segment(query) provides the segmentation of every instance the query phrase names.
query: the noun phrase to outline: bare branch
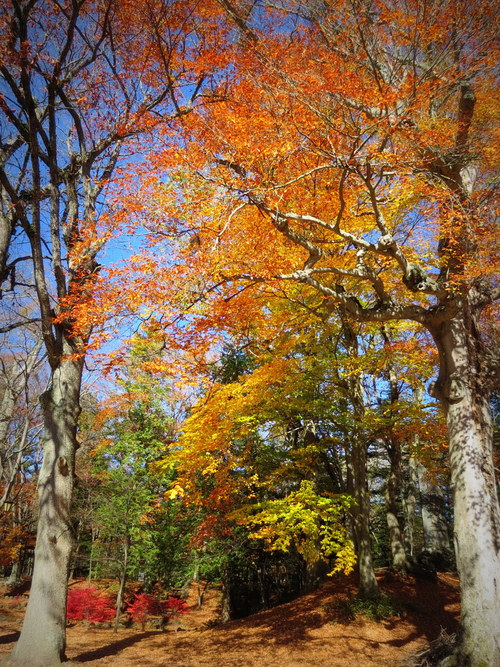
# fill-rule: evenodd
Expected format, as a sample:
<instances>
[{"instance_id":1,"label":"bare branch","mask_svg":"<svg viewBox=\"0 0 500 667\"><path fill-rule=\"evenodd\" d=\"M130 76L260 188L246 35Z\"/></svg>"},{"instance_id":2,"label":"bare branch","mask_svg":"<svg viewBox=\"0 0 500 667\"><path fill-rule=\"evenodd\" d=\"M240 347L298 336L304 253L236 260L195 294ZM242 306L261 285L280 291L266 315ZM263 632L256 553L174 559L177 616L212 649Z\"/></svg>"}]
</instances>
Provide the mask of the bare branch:
<instances>
[{"instance_id":1,"label":"bare branch","mask_svg":"<svg viewBox=\"0 0 500 667\"><path fill-rule=\"evenodd\" d=\"M40 318L30 318L21 321L10 324L0 328L0 334L6 333L20 327L22 327L32 323L39 322L41 321Z\"/></svg>"},{"instance_id":2,"label":"bare branch","mask_svg":"<svg viewBox=\"0 0 500 667\"><path fill-rule=\"evenodd\" d=\"M232 4L229 0L217 0L218 4L225 10L240 30L245 38L255 45L258 41L258 37L249 27L246 21L247 17L241 14Z\"/></svg>"}]
</instances>

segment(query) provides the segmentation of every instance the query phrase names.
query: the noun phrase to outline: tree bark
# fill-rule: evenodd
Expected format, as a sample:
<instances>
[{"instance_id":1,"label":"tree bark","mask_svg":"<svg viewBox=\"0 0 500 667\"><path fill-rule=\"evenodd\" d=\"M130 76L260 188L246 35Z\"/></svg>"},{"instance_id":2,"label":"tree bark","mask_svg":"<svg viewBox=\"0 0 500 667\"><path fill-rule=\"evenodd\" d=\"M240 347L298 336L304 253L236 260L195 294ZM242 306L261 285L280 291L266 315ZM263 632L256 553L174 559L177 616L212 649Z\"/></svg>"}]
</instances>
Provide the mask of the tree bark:
<instances>
[{"instance_id":1,"label":"tree bark","mask_svg":"<svg viewBox=\"0 0 500 667\"><path fill-rule=\"evenodd\" d=\"M65 656L65 630L67 582L73 539L70 509L74 478L77 422L80 410L79 398L82 370L82 360L64 359L53 371L50 389L41 396L44 424L44 456L38 484L39 506L39 515L32 586L21 634L12 654L12 663L37 667L58 665Z\"/></svg>"},{"instance_id":2,"label":"tree bark","mask_svg":"<svg viewBox=\"0 0 500 667\"><path fill-rule=\"evenodd\" d=\"M230 578L229 571L228 567L224 567L222 573L221 580L222 588L221 611L220 619L222 624L229 622L232 617L231 590Z\"/></svg>"},{"instance_id":3,"label":"tree bark","mask_svg":"<svg viewBox=\"0 0 500 667\"><path fill-rule=\"evenodd\" d=\"M462 616L463 638L460 657L461 664L473 667L491 667L500 663L500 515L492 455L492 422L482 361L479 335L465 303L453 319L446 321L432 331L440 354L440 375L433 391L442 401L446 414L449 439L449 451L454 503L454 539L462 596Z\"/></svg>"},{"instance_id":4,"label":"tree bark","mask_svg":"<svg viewBox=\"0 0 500 667\"><path fill-rule=\"evenodd\" d=\"M7 586L12 587L16 586L21 580L22 576L23 565L24 555L24 549L22 546L19 551L18 555L12 566L11 572L7 580Z\"/></svg>"},{"instance_id":5,"label":"tree bark","mask_svg":"<svg viewBox=\"0 0 500 667\"><path fill-rule=\"evenodd\" d=\"M352 406L353 414L352 430L350 434L350 458L353 488L351 492L354 496L355 504L352 510L354 540L358 562L359 582L359 594L367 599L379 596L379 590L373 567L372 550L370 527L370 500L368 491L367 468L367 449L368 445L362 425L365 414L364 392L362 378L358 372L349 376L346 383L347 393ZM342 326L345 346L351 356L357 358L359 354L357 335L345 314L341 310Z\"/></svg>"},{"instance_id":6,"label":"tree bark","mask_svg":"<svg viewBox=\"0 0 500 667\"><path fill-rule=\"evenodd\" d=\"M9 496L17 475L20 471L26 453L28 436L31 418L29 409L27 409L24 426L23 433L15 442L14 448L9 441L9 429L16 412L19 408L19 399L22 393L27 390L29 378L40 362L40 352L42 345L42 340L40 336L24 359L17 358L18 363L5 373L3 393L0 403L0 484L2 488L2 493L0 497L0 510L6 501L10 500Z\"/></svg>"},{"instance_id":7,"label":"tree bark","mask_svg":"<svg viewBox=\"0 0 500 667\"><path fill-rule=\"evenodd\" d=\"M74 577L75 571L80 550L81 545L80 541L81 533L81 523L80 520L77 524L75 539L75 544L73 549L72 554L68 579L70 582Z\"/></svg>"},{"instance_id":8,"label":"tree bark","mask_svg":"<svg viewBox=\"0 0 500 667\"><path fill-rule=\"evenodd\" d=\"M0 288L9 275L9 269L7 264L9 247L14 229L15 219L12 213L6 214L0 213ZM4 160L1 160L2 167Z\"/></svg>"},{"instance_id":9,"label":"tree bark","mask_svg":"<svg viewBox=\"0 0 500 667\"><path fill-rule=\"evenodd\" d=\"M93 526L91 529L91 542L89 558L89 568L88 577L87 582L88 580L88 586L90 587L92 579L92 572L93 560L94 546L96 539L96 534Z\"/></svg>"},{"instance_id":10,"label":"tree bark","mask_svg":"<svg viewBox=\"0 0 500 667\"><path fill-rule=\"evenodd\" d=\"M411 568L407 555L398 516L399 512L398 501L397 497L398 491L401 487L401 448L398 442L388 445L388 454L390 461L390 470L388 478L385 497L386 503L386 518L388 527L393 566L396 571L404 572Z\"/></svg>"},{"instance_id":11,"label":"tree bark","mask_svg":"<svg viewBox=\"0 0 500 667\"><path fill-rule=\"evenodd\" d=\"M410 558L415 558L415 521L417 502L418 479L416 469L417 462L411 455L408 462L408 468L405 481L405 485L404 508L405 512L404 517L404 523L405 527L404 531L406 550Z\"/></svg>"},{"instance_id":12,"label":"tree bark","mask_svg":"<svg viewBox=\"0 0 500 667\"><path fill-rule=\"evenodd\" d=\"M116 633L118 629L121 612L123 593L125 586L127 574L128 560L129 549L130 543L130 539L127 535L123 544L123 553L124 557L122 570L120 580L119 589L117 594L116 607L116 612L113 631Z\"/></svg>"},{"instance_id":13,"label":"tree bark","mask_svg":"<svg viewBox=\"0 0 500 667\"><path fill-rule=\"evenodd\" d=\"M442 490L434 480L424 466L420 463L416 462L416 470L420 492L424 541L425 551L437 558L447 559L450 553L451 549L446 518L444 514L445 504L444 495Z\"/></svg>"},{"instance_id":14,"label":"tree bark","mask_svg":"<svg viewBox=\"0 0 500 667\"><path fill-rule=\"evenodd\" d=\"M379 590L373 567L372 550L370 530L370 504L367 486L367 449L365 443L353 441L351 455L354 483L354 496L356 503L353 509L353 522L356 552L358 560L359 584L359 594L366 598L372 598L378 596Z\"/></svg>"}]
</instances>

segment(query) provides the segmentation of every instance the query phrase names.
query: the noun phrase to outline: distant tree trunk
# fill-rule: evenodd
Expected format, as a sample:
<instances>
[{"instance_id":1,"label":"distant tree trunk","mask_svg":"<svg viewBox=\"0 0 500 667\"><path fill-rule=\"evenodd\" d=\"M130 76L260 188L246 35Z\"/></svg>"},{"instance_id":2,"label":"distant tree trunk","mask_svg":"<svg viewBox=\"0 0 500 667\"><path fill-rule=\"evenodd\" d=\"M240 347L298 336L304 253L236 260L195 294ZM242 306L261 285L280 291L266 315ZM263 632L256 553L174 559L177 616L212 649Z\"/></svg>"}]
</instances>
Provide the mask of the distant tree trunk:
<instances>
[{"instance_id":1,"label":"distant tree trunk","mask_svg":"<svg viewBox=\"0 0 500 667\"><path fill-rule=\"evenodd\" d=\"M451 479L454 502L454 539L462 596L461 602L463 634L461 662L474 667L500 665L500 515L492 454L492 423L487 386L488 377L481 375L484 368L480 339L473 319L467 311L467 304L463 304L463 309L453 318L432 329L440 355L440 374L433 391L442 401L447 418Z\"/></svg>"},{"instance_id":2,"label":"distant tree trunk","mask_svg":"<svg viewBox=\"0 0 500 667\"><path fill-rule=\"evenodd\" d=\"M359 592L363 597L370 598L376 597L379 593L378 584L374 573L370 527L370 503L367 485L367 449L364 443L352 441L351 456L354 486L354 496L356 503L353 509L353 524L359 575Z\"/></svg>"},{"instance_id":3,"label":"distant tree trunk","mask_svg":"<svg viewBox=\"0 0 500 667\"><path fill-rule=\"evenodd\" d=\"M410 558L414 559L416 546L415 543L415 521L417 502L418 479L416 469L417 461L411 456L408 463L408 469L405 477L404 494L404 532L407 554L409 554Z\"/></svg>"},{"instance_id":4,"label":"distant tree trunk","mask_svg":"<svg viewBox=\"0 0 500 667\"><path fill-rule=\"evenodd\" d=\"M21 634L12 654L13 663L35 667L39 665L58 665L64 659L67 580L73 540L70 510L74 478L77 421L80 411L79 398L82 368L82 360L65 359L53 371L51 385L41 398L44 423L44 456L38 483L39 515L34 567L31 591ZM69 355L73 350L68 349L64 352Z\"/></svg>"},{"instance_id":5,"label":"distant tree trunk","mask_svg":"<svg viewBox=\"0 0 500 667\"><path fill-rule=\"evenodd\" d=\"M260 604L260 609L268 609L268 604L267 593L265 583L265 562L260 562L257 567L257 581L259 594Z\"/></svg>"},{"instance_id":6,"label":"distant tree trunk","mask_svg":"<svg viewBox=\"0 0 500 667\"><path fill-rule=\"evenodd\" d=\"M403 572L407 571L411 565L408 559L400 526L399 519L398 494L401 488L401 448L398 442L388 444L387 450L390 462L390 469L388 477L385 496L386 504L386 516L389 533L389 537L392 556L392 563L395 570Z\"/></svg>"},{"instance_id":7,"label":"distant tree trunk","mask_svg":"<svg viewBox=\"0 0 500 667\"><path fill-rule=\"evenodd\" d=\"M357 567L359 575L359 593L364 597L369 598L376 597L379 593L378 584L376 579L373 565L371 536L370 531L370 503L367 485L367 457L366 444L352 442L349 456L351 470L347 477L352 477L352 486L349 490L355 500L355 505L351 508L354 542L357 559Z\"/></svg>"},{"instance_id":8,"label":"distant tree trunk","mask_svg":"<svg viewBox=\"0 0 500 667\"><path fill-rule=\"evenodd\" d=\"M232 616L231 593L230 580L228 568L224 568L222 575L222 588L221 611L221 622L225 623L231 620Z\"/></svg>"},{"instance_id":9,"label":"distant tree trunk","mask_svg":"<svg viewBox=\"0 0 500 667\"><path fill-rule=\"evenodd\" d=\"M116 633L118 629L121 612L122 603L123 599L123 594L125 586L127 575L128 558L129 552L130 543L130 539L127 535L123 543L123 563L122 570L120 578L119 589L117 594L116 605L116 612L113 632Z\"/></svg>"},{"instance_id":10,"label":"distant tree trunk","mask_svg":"<svg viewBox=\"0 0 500 667\"><path fill-rule=\"evenodd\" d=\"M354 496L355 504L351 511L353 522L353 530L359 576L359 592L363 597L372 598L379 595L379 590L373 566L371 537L370 530L370 501L368 489L367 466L367 444L363 426L365 411L364 394L362 376L358 373L348 376L345 386L352 407L353 417L351 432L348 437L350 441L349 454L351 471L347 474L354 488L349 490ZM355 358L359 357L358 341L356 333L344 311L340 311L344 344L350 355Z\"/></svg>"},{"instance_id":11,"label":"distant tree trunk","mask_svg":"<svg viewBox=\"0 0 500 667\"><path fill-rule=\"evenodd\" d=\"M205 594L208 589L210 585L210 583L207 579L203 584L203 586L200 581L201 580L198 580L197 587L197 607L200 608L202 607L204 600Z\"/></svg>"},{"instance_id":12,"label":"distant tree trunk","mask_svg":"<svg viewBox=\"0 0 500 667\"><path fill-rule=\"evenodd\" d=\"M73 550L72 555L69 574L68 579L71 580L74 578L75 568L76 570L77 561L79 554L81 543L80 545L81 529L81 522L78 522L76 531L75 540L75 546Z\"/></svg>"},{"instance_id":13,"label":"distant tree trunk","mask_svg":"<svg viewBox=\"0 0 500 667\"><path fill-rule=\"evenodd\" d=\"M302 592L307 593L311 592L317 589L321 582L324 576L324 572L323 561L319 560L312 563L305 562L304 565L303 588ZM319 545L318 550L319 552Z\"/></svg>"},{"instance_id":14,"label":"distant tree trunk","mask_svg":"<svg viewBox=\"0 0 500 667\"><path fill-rule=\"evenodd\" d=\"M200 581L199 576L199 560L198 553L195 549L193 552L194 562L194 568L192 580L196 584L197 592L197 607L201 609L202 603L202 598Z\"/></svg>"},{"instance_id":15,"label":"distant tree trunk","mask_svg":"<svg viewBox=\"0 0 500 667\"><path fill-rule=\"evenodd\" d=\"M7 580L7 586L12 587L19 583L22 576L24 556L24 548L21 548L16 559L13 564L10 574Z\"/></svg>"},{"instance_id":16,"label":"distant tree trunk","mask_svg":"<svg viewBox=\"0 0 500 667\"><path fill-rule=\"evenodd\" d=\"M396 571L405 572L410 568L400 524L399 496L401 492L402 472L402 456L401 441L394 433L394 425L400 417L398 406L400 395L398 380L393 363L389 360L387 364L387 377L389 389L389 398L390 422L389 431L385 439L385 443L390 465L389 473L386 482L385 498L386 504L386 519L388 528L393 567ZM385 327L381 327L381 334L385 344L390 344L391 336Z\"/></svg>"},{"instance_id":17,"label":"distant tree trunk","mask_svg":"<svg viewBox=\"0 0 500 667\"><path fill-rule=\"evenodd\" d=\"M447 560L451 551L451 546L448 531L448 526L445 514L445 500L443 491L424 466L420 463L416 461L416 469L420 492L420 499L422 511L423 530L425 551L432 555L437 559L441 558Z\"/></svg>"},{"instance_id":18,"label":"distant tree trunk","mask_svg":"<svg viewBox=\"0 0 500 667\"><path fill-rule=\"evenodd\" d=\"M15 447L9 448L9 430L14 417L18 418L19 406L19 399L23 392L26 392L30 376L41 362L40 353L43 341L40 335L30 351L22 354L23 359L17 356L16 363L11 368L3 369L2 386L2 396L0 402L0 485L1 490L0 499L0 511L6 502L10 501L10 493L22 467L29 441L28 435L29 429L33 426L29 409L26 413L24 425L22 432L16 435Z\"/></svg>"},{"instance_id":19,"label":"distant tree trunk","mask_svg":"<svg viewBox=\"0 0 500 667\"><path fill-rule=\"evenodd\" d=\"M88 586L90 586L92 578L93 554L94 556L94 545L96 538L95 530L93 526L91 529L91 542L89 558Z\"/></svg>"}]
</instances>

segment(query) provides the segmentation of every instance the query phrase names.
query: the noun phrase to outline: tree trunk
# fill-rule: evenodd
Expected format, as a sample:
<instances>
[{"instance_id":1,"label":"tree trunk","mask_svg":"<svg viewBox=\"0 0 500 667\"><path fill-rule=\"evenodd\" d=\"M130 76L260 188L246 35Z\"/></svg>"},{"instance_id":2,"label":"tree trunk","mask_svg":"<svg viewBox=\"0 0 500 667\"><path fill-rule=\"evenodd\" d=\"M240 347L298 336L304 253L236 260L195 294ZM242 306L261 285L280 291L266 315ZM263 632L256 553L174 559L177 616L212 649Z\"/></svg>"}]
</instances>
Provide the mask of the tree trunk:
<instances>
[{"instance_id":1,"label":"tree trunk","mask_svg":"<svg viewBox=\"0 0 500 667\"><path fill-rule=\"evenodd\" d=\"M374 572L370 528L370 502L367 477L367 445L366 436L362 426L365 415L364 389L361 374L357 372L348 376L345 386L347 390L348 399L351 403L353 412L352 429L349 435L350 445L350 462L351 469L348 473L348 478L354 488L349 490L355 498L355 504L351 511L359 577L359 595L368 598L378 597L379 593L378 584ZM345 314L341 309L340 313L345 347L353 358L359 358L358 340L357 335Z\"/></svg>"},{"instance_id":2,"label":"tree trunk","mask_svg":"<svg viewBox=\"0 0 500 667\"><path fill-rule=\"evenodd\" d=\"M264 610L268 608L268 604L267 593L265 582L265 561L259 564L256 569L258 590L259 594L260 605L260 609Z\"/></svg>"},{"instance_id":3,"label":"tree trunk","mask_svg":"<svg viewBox=\"0 0 500 667\"><path fill-rule=\"evenodd\" d=\"M222 586L221 609L221 613L220 618L222 624L226 623L231 620L232 616L231 591L229 568L224 566L222 573L221 582Z\"/></svg>"},{"instance_id":4,"label":"tree trunk","mask_svg":"<svg viewBox=\"0 0 500 667\"><path fill-rule=\"evenodd\" d=\"M416 462L416 469L420 492L422 515L424 542L425 551L429 553L437 561L439 558L445 562L449 559L451 548L445 512L445 501L443 491L433 479L430 474L421 463Z\"/></svg>"},{"instance_id":5,"label":"tree trunk","mask_svg":"<svg viewBox=\"0 0 500 667\"><path fill-rule=\"evenodd\" d=\"M18 555L12 566L11 572L6 582L8 587L13 587L17 585L21 581L23 568L24 553L24 549L22 546L19 551Z\"/></svg>"},{"instance_id":6,"label":"tree trunk","mask_svg":"<svg viewBox=\"0 0 500 667\"><path fill-rule=\"evenodd\" d=\"M70 582L74 578L75 570L77 566L77 563L79 556L81 544L80 540L81 536L81 523L82 522L78 521L75 538L75 545L72 554L70 568L68 578Z\"/></svg>"},{"instance_id":7,"label":"tree trunk","mask_svg":"<svg viewBox=\"0 0 500 667\"><path fill-rule=\"evenodd\" d=\"M87 582L89 587L90 587L92 579L93 556L94 554L94 545L97 538L95 529L92 526L91 531L91 543L89 557L89 569Z\"/></svg>"},{"instance_id":8,"label":"tree trunk","mask_svg":"<svg viewBox=\"0 0 500 667\"><path fill-rule=\"evenodd\" d=\"M373 567L371 538L370 531L370 503L367 485L367 446L360 442L353 442L351 455L354 483L354 496L356 503L353 509L353 522L359 577L359 594L364 597L371 598L378 596L379 590Z\"/></svg>"},{"instance_id":9,"label":"tree trunk","mask_svg":"<svg viewBox=\"0 0 500 667\"><path fill-rule=\"evenodd\" d=\"M122 602L126 579L127 574L128 558L129 549L130 543L130 538L127 536L124 541L123 550L124 556L122 572L121 574L119 588L117 595L116 606L116 612L113 631L116 633L118 629L119 624L119 620L121 613Z\"/></svg>"},{"instance_id":10,"label":"tree trunk","mask_svg":"<svg viewBox=\"0 0 500 667\"><path fill-rule=\"evenodd\" d=\"M34 567L31 591L21 634L12 654L12 660L15 664L45 667L57 665L64 659L66 636L65 628L66 622L67 579L73 542L70 508L74 479L77 422L80 410L79 399L82 369L82 361L65 359L53 370L51 386L41 398L44 421L44 456L38 483L39 514Z\"/></svg>"},{"instance_id":11,"label":"tree trunk","mask_svg":"<svg viewBox=\"0 0 500 667\"><path fill-rule=\"evenodd\" d=\"M432 331L440 353L440 375L434 389L435 395L441 399L446 412L449 441L449 451L454 503L454 536L457 564L461 586L463 639L460 658L463 664L473 667L492 667L500 663L500 515L492 456L492 421L489 406L489 397L484 385L486 378L481 376L481 358L480 341L472 320L464 309L453 318Z\"/></svg>"},{"instance_id":12,"label":"tree trunk","mask_svg":"<svg viewBox=\"0 0 500 667\"><path fill-rule=\"evenodd\" d=\"M12 211L7 214L0 213L0 287L8 277L10 272L7 265L9 247L11 242L11 239L15 224L15 217Z\"/></svg>"},{"instance_id":13,"label":"tree trunk","mask_svg":"<svg viewBox=\"0 0 500 667\"><path fill-rule=\"evenodd\" d=\"M390 470L387 482L385 498L386 502L386 518L389 532L389 536L393 565L394 569L401 572L407 571L410 567L398 518L399 510L397 497L398 491L401 487L401 449L400 444L396 442L389 445L387 449L390 461Z\"/></svg>"},{"instance_id":14,"label":"tree trunk","mask_svg":"<svg viewBox=\"0 0 500 667\"><path fill-rule=\"evenodd\" d=\"M418 480L416 470L417 461L412 457L409 458L407 473L405 477L405 485L404 508L405 512L404 517L405 531L404 529L406 548L407 552L412 560L415 556L415 521L417 502L417 496Z\"/></svg>"},{"instance_id":15,"label":"tree trunk","mask_svg":"<svg viewBox=\"0 0 500 667\"><path fill-rule=\"evenodd\" d=\"M9 430L14 417L19 409L19 399L22 393L27 390L28 382L31 375L40 361L40 354L42 340L40 336L24 359L17 359L18 364L13 366L3 379L4 386L2 398L0 402L0 450L2 454L0 458L0 484L2 491L0 498L0 510L5 502L9 501L10 492L22 465L26 452L28 437L28 432L31 425L30 411L27 410L22 434L16 439L15 448L10 449L9 436Z\"/></svg>"}]
</instances>

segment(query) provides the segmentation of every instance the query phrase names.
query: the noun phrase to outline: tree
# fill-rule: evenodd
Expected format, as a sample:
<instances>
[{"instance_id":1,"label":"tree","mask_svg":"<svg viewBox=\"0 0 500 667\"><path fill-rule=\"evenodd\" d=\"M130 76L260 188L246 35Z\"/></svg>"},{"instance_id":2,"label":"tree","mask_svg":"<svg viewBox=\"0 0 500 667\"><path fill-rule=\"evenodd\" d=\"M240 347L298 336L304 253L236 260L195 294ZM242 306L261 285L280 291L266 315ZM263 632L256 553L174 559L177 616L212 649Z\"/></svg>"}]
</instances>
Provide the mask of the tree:
<instances>
[{"instance_id":1,"label":"tree","mask_svg":"<svg viewBox=\"0 0 500 667\"><path fill-rule=\"evenodd\" d=\"M406 489L412 486L412 475L417 464L425 469L420 460L425 458L425 447L432 452L443 452L439 415L433 402L424 409L421 401L416 401L416 395L423 395L424 378L430 378L435 369L430 361L434 355L422 353L428 347L424 336L415 337L415 332L405 324L400 323L398 327L381 327L380 336L383 344L378 346L381 368L375 393L379 416L379 439L385 451L390 466L385 483L386 516L394 570L409 571L414 566L412 542L404 539L404 530L409 528L408 522L404 523L402 509ZM415 515L414 509L408 520L414 523Z\"/></svg>"},{"instance_id":2,"label":"tree","mask_svg":"<svg viewBox=\"0 0 500 667\"><path fill-rule=\"evenodd\" d=\"M302 285L308 307L326 320L342 309L349 320L363 323L412 322L430 332L439 356L439 375L431 390L446 414L454 505L456 554L461 583L463 635L460 660L475 665L496 664L500 659L500 606L499 509L492 457L491 392L500 374L497 353L486 341L495 303L500 295L494 276L498 266L493 246L493 186L495 114L493 65L494 7L488 0L480 0L466 7L453 2L381 2L350 0L306 5L292 1L256 4L253 13L223 2L240 30L240 49L235 60L236 75L224 103L188 120L185 161L180 170L190 202L159 191L155 202L175 219L182 204L182 217L201 221L193 243L183 251L187 269L197 275L199 300L209 300L215 317L242 301L235 296L245 290L261 294L286 292L291 284Z\"/></svg>"},{"instance_id":3,"label":"tree","mask_svg":"<svg viewBox=\"0 0 500 667\"><path fill-rule=\"evenodd\" d=\"M132 558L139 559L141 554L148 556L152 546L147 524L143 525L148 513L161 493L152 483L147 470L148 461L144 459L144 453L140 448L132 447L123 441L124 433L120 442L108 447L106 453L101 452L100 466L96 461L96 466L100 473L101 485L99 491L99 502L95 512L94 519L98 528L98 550L103 552L109 562L104 570L119 580L119 587L116 602L115 633L117 630L120 616L122 611L123 595L130 568Z\"/></svg>"},{"instance_id":4,"label":"tree","mask_svg":"<svg viewBox=\"0 0 500 667\"><path fill-rule=\"evenodd\" d=\"M333 561L332 571L351 571L356 561L348 510L355 504L350 494L366 498L366 469L357 476L350 490L325 468L333 470L327 450L336 421L354 423L346 414L338 383L334 380L335 370L325 373L327 362L313 322L307 315L302 317L303 330L299 334L297 317L287 324L295 328L295 338L290 338L284 319L279 319L282 326L271 347L259 348L259 339L247 344L247 354L233 345L225 347L218 363L209 367L213 382L193 407L166 461L166 465L176 464L176 477L170 494L182 496L185 503L201 507L207 514L199 530L213 536L242 538L234 522L246 529L250 540L261 539L263 548L298 555L312 575L308 585L317 585L314 568L321 561ZM371 559L370 543L359 546L360 534L356 522L368 522L365 505L352 512L358 558ZM369 574L375 580L373 567L361 566L361 590L365 596L374 595ZM353 439L343 445L350 460L359 443ZM274 305L278 310L293 311L293 306ZM362 493L355 491L364 482Z\"/></svg>"},{"instance_id":5,"label":"tree","mask_svg":"<svg viewBox=\"0 0 500 667\"><path fill-rule=\"evenodd\" d=\"M0 358L0 511L1 521L0 556L3 566L12 565L8 581L9 585L15 585L31 565L26 556L31 553L34 527L36 523L36 478L40 460L40 447L41 415L36 399L44 385L44 373L39 372L44 365L44 359L40 353L42 345L40 333L27 327L15 327L2 335L2 352ZM5 295L3 305L7 323L16 305Z\"/></svg>"},{"instance_id":6,"label":"tree","mask_svg":"<svg viewBox=\"0 0 500 667\"><path fill-rule=\"evenodd\" d=\"M146 589L158 584L168 587L186 581L186 570L190 568L188 542L190 534L190 518L180 512L180 501L164 499L164 494L172 479L172 470L162 471L157 463L164 455L168 445L174 440L178 417L184 410L183 400L171 385L171 379L157 376L150 369L156 367L160 352L158 342L151 336L137 334L131 339L129 353L120 366L114 368L115 389L99 401L92 395L86 399L87 409L81 413L79 437L80 445L76 463L77 485L73 515L77 519L80 552L79 569L89 568L89 583L92 577L115 577L119 583L116 605L115 632L122 612L125 586L130 577L143 581ZM91 535L90 552L86 541Z\"/></svg>"},{"instance_id":7,"label":"tree","mask_svg":"<svg viewBox=\"0 0 500 667\"><path fill-rule=\"evenodd\" d=\"M116 604L115 633L117 629L122 607L124 587L130 571L134 571L137 576L141 570L153 574L155 561L161 559L154 535L163 527L162 515L168 513L163 497L168 480L156 473L151 467L161 456L167 443L172 437L172 424L162 408L161 402L162 392L160 386L144 373L140 378L123 383L124 394L115 397L117 412L104 408L104 437L98 448L90 454L94 459L94 473L100 480L98 503L93 516L99 531L99 544L113 564L106 569L119 579L119 587ZM137 356L138 341L135 350Z\"/></svg>"},{"instance_id":8,"label":"tree","mask_svg":"<svg viewBox=\"0 0 500 667\"><path fill-rule=\"evenodd\" d=\"M31 462L38 432L37 423L39 417L36 407L33 403L33 395L39 387L34 379L37 371L44 361L40 356L42 342L40 337L30 335L30 331L26 331L14 341L5 342L4 347L5 352L0 359L1 370L0 385L0 511L6 502L13 502L12 490L24 467Z\"/></svg>"},{"instance_id":9,"label":"tree","mask_svg":"<svg viewBox=\"0 0 500 667\"><path fill-rule=\"evenodd\" d=\"M85 350L93 330L87 303L99 278L98 253L112 236L124 232L125 224L138 215L126 193L128 180L123 171L127 158L145 151L154 132L157 140L165 146L175 137L175 121L188 113L203 90L211 90L210 64L197 61L201 54L219 49L199 23L195 5L164 0L150 0L138 3L80 0L12 0L0 9L0 68L3 89L0 101L4 134L0 158L0 272L3 279L10 278L13 290L17 288L16 268L23 262L38 303L37 317L51 373L50 387L41 396L44 430L44 457L38 483L40 509L32 589L21 635L12 656L20 664L57 665L64 656L65 646L66 579L73 541L70 508L73 485L80 389ZM137 156L129 173L139 178L150 167ZM78 331L73 327L77 313L83 314ZM211 30L210 12L205 12L207 30Z\"/></svg>"}]
</instances>

